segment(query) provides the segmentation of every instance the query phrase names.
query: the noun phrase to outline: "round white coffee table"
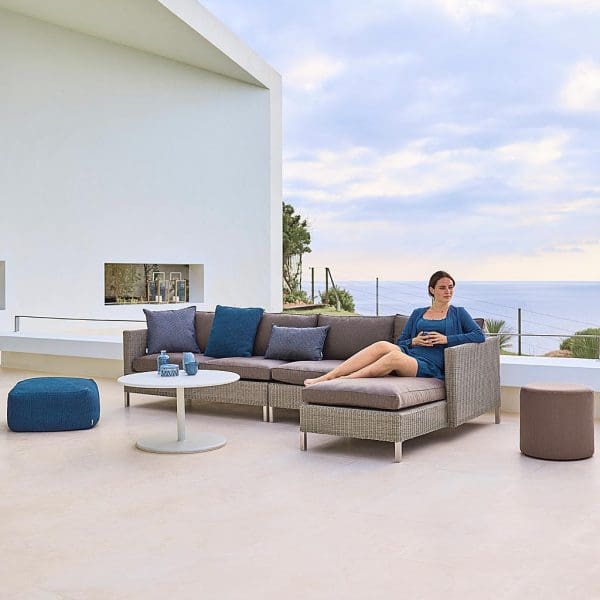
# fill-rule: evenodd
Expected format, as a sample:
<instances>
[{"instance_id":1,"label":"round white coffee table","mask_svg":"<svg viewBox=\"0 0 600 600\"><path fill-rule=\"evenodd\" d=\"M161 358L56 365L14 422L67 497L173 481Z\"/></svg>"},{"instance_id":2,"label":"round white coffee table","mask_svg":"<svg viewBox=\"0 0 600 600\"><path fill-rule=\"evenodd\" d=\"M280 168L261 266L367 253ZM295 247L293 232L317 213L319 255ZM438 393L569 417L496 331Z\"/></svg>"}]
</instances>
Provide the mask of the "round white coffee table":
<instances>
[{"instance_id":1,"label":"round white coffee table","mask_svg":"<svg viewBox=\"0 0 600 600\"><path fill-rule=\"evenodd\" d=\"M229 372L213 370L199 371L196 375L188 376L184 371L180 370L179 375L171 377L162 377L153 371L126 375L119 377L118 382L124 385L141 388L159 388L176 389L177 407L177 439L164 435L148 437L140 440L136 443L136 447L141 450L157 453L189 453L204 452L217 449L226 444L226 438L218 434L204 432L194 434L191 438L186 438L185 421L185 404L184 389L191 388L217 386L235 382L239 379L239 375Z\"/></svg>"}]
</instances>

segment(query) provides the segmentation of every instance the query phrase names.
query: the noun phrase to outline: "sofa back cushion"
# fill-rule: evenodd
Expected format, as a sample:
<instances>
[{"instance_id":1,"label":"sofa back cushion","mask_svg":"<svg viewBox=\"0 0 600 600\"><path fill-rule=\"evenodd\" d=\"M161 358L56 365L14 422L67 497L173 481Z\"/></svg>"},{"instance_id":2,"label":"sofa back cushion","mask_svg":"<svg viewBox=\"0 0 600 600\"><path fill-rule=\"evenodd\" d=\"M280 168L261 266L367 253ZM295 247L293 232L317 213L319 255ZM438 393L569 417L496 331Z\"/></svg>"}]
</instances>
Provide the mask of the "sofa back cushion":
<instances>
[{"instance_id":1,"label":"sofa back cushion","mask_svg":"<svg viewBox=\"0 0 600 600\"><path fill-rule=\"evenodd\" d=\"M409 316L404 315L400 314L395 315L394 323L393 340L394 344L400 336L405 326L409 319Z\"/></svg>"},{"instance_id":2,"label":"sofa back cushion","mask_svg":"<svg viewBox=\"0 0 600 600\"><path fill-rule=\"evenodd\" d=\"M315 327L317 324L318 315L314 314L308 315L300 315L281 313L264 313L258 328L254 344L253 355L260 356L264 356L268 346L272 331L272 326L276 325L284 327L293 327L297 328L304 327Z\"/></svg>"},{"instance_id":3,"label":"sofa back cushion","mask_svg":"<svg viewBox=\"0 0 600 600\"><path fill-rule=\"evenodd\" d=\"M394 330L394 316L338 316L318 314L318 326L330 326L325 343L323 357L325 359L339 359L344 360L372 343L383 340L392 342Z\"/></svg>"},{"instance_id":4,"label":"sofa back cushion","mask_svg":"<svg viewBox=\"0 0 600 600\"><path fill-rule=\"evenodd\" d=\"M323 357L323 349L329 326L308 328L304 327L298 328L273 325L271 337L265 354L265 358L291 361L305 361L310 360L320 361Z\"/></svg>"},{"instance_id":5,"label":"sofa back cushion","mask_svg":"<svg viewBox=\"0 0 600 600\"><path fill-rule=\"evenodd\" d=\"M147 354L158 353L162 350L177 352L187 351L196 353L200 352L196 339L195 322L195 305L181 309L175 310L153 310L143 309L147 323Z\"/></svg>"},{"instance_id":6,"label":"sofa back cushion","mask_svg":"<svg viewBox=\"0 0 600 600\"><path fill-rule=\"evenodd\" d=\"M205 351L212 326L214 318L214 312L198 311L195 316L196 332L196 339L201 352Z\"/></svg>"},{"instance_id":7,"label":"sofa back cushion","mask_svg":"<svg viewBox=\"0 0 600 600\"><path fill-rule=\"evenodd\" d=\"M251 356L258 326L265 310L261 308L245 308L217 305L215 315L205 351L205 355L216 358L237 357L247 357Z\"/></svg>"}]
</instances>

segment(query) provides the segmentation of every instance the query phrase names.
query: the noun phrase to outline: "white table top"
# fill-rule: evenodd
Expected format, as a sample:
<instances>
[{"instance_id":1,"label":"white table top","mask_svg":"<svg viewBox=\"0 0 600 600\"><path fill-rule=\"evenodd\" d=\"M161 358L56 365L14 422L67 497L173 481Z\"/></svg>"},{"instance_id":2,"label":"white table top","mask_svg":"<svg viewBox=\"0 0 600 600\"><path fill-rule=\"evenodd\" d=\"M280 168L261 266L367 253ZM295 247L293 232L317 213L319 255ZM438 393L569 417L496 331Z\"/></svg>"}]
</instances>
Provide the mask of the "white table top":
<instances>
[{"instance_id":1,"label":"white table top","mask_svg":"<svg viewBox=\"0 0 600 600\"><path fill-rule=\"evenodd\" d=\"M186 374L184 370L180 370L178 376L164 377L159 375L156 371L137 373L121 376L117 381L122 384L134 387L147 388L188 388L205 387L221 385L232 383L240 379L238 374L230 372L214 370L199 371L196 375L190 376Z\"/></svg>"}]
</instances>

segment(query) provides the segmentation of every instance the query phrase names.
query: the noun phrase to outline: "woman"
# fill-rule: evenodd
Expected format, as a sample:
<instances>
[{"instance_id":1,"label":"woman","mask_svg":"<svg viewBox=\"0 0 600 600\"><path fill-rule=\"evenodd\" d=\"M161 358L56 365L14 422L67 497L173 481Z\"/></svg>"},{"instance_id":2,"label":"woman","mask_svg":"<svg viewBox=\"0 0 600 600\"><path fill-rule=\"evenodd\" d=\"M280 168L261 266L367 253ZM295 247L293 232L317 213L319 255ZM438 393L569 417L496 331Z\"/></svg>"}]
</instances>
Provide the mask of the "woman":
<instances>
[{"instance_id":1,"label":"woman","mask_svg":"<svg viewBox=\"0 0 600 600\"><path fill-rule=\"evenodd\" d=\"M376 342L358 352L330 372L320 377L303 381L306 386L337 378L356 378L385 376L393 373L399 376L444 378L444 348L470 342L480 343L486 340L481 330L464 308L450 305L456 281L445 271L438 271L431 276L428 286L428 292L432 299L431 307L420 308L413 311L396 344L385 341Z\"/></svg>"}]
</instances>

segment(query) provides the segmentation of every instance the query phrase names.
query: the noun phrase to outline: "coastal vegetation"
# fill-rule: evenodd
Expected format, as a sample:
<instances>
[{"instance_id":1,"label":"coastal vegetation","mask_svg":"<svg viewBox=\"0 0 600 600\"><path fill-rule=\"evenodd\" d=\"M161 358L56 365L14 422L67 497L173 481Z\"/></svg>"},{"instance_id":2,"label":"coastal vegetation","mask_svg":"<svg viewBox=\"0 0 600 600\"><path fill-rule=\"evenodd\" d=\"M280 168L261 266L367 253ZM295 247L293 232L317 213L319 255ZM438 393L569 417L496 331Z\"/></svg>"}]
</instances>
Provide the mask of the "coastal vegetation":
<instances>
[{"instance_id":1,"label":"coastal vegetation","mask_svg":"<svg viewBox=\"0 0 600 600\"><path fill-rule=\"evenodd\" d=\"M303 254L310 253L311 236L308 223L301 215L297 214L293 206L283 202L283 270L283 304L304 304L309 305L311 301L306 293L302 288L302 278ZM326 292L319 292L321 304L337 308L338 314L341 310L352 315L355 311L354 299L349 291L337 286L335 291L331 288Z\"/></svg>"},{"instance_id":2,"label":"coastal vegetation","mask_svg":"<svg viewBox=\"0 0 600 600\"><path fill-rule=\"evenodd\" d=\"M499 339L500 352L504 354L511 354L511 335L512 331L510 327L507 326L505 321L500 319L486 319L485 323L487 332L496 335Z\"/></svg>"},{"instance_id":3,"label":"coastal vegetation","mask_svg":"<svg viewBox=\"0 0 600 600\"><path fill-rule=\"evenodd\" d=\"M338 301L339 300L341 310L352 313L355 313L355 306L354 299L348 290L340 287L336 287L337 295L331 288L326 292L319 292L322 304L337 307Z\"/></svg>"},{"instance_id":4,"label":"coastal vegetation","mask_svg":"<svg viewBox=\"0 0 600 600\"><path fill-rule=\"evenodd\" d=\"M293 206L284 202L283 207L283 302L288 303L309 302L307 294L302 289L302 261L304 253L310 253L311 236L309 230L307 221L297 214Z\"/></svg>"},{"instance_id":5,"label":"coastal vegetation","mask_svg":"<svg viewBox=\"0 0 600 600\"><path fill-rule=\"evenodd\" d=\"M589 328L575 332L575 336L567 338L560 345L561 350L570 352L573 358L585 358L594 359L599 357L600 339L600 328ZM594 336L596 337L574 337L579 335Z\"/></svg>"}]
</instances>

